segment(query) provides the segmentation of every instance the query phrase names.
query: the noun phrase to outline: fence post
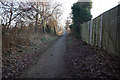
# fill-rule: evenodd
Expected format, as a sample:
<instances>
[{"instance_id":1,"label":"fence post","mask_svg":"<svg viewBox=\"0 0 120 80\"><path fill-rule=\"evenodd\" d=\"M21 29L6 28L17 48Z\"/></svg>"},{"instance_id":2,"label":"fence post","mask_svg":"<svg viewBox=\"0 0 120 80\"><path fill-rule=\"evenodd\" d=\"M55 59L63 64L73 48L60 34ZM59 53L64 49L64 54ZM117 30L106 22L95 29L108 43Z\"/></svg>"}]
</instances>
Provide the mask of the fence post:
<instances>
[{"instance_id":1,"label":"fence post","mask_svg":"<svg viewBox=\"0 0 120 80\"><path fill-rule=\"evenodd\" d=\"M118 5L117 12L117 29L116 27L117 31L117 52L119 56L120 54L120 5Z\"/></svg>"},{"instance_id":2,"label":"fence post","mask_svg":"<svg viewBox=\"0 0 120 80\"><path fill-rule=\"evenodd\" d=\"M89 29L90 31L89 26L89 20L88 23L88 32L87 33L88 41L87 41L89 45L89 38L90 40L89 35Z\"/></svg>"},{"instance_id":3,"label":"fence post","mask_svg":"<svg viewBox=\"0 0 120 80\"><path fill-rule=\"evenodd\" d=\"M101 16L101 20L100 31L100 49L102 46L102 14Z\"/></svg>"},{"instance_id":4,"label":"fence post","mask_svg":"<svg viewBox=\"0 0 120 80\"><path fill-rule=\"evenodd\" d=\"M2 77L2 26L0 24L0 80Z\"/></svg>"},{"instance_id":5,"label":"fence post","mask_svg":"<svg viewBox=\"0 0 120 80\"><path fill-rule=\"evenodd\" d=\"M95 18L94 29L94 46L96 46L96 20Z\"/></svg>"},{"instance_id":6,"label":"fence post","mask_svg":"<svg viewBox=\"0 0 120 80\"><path fill-rule=\"evenodd\" d=\"M92 21L90 21L90 44L92 44Z\"/></svg>"}]
</instances>

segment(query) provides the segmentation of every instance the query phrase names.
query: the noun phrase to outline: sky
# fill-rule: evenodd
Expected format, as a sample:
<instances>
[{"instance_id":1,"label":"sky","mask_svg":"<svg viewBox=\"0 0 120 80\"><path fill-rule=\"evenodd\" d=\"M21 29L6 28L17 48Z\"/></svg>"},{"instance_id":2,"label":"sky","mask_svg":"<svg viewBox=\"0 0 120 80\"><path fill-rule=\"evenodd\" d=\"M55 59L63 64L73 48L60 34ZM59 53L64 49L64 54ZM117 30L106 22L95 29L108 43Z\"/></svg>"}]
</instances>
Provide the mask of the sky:
<instances>
[{"instance_id":1,"label":"sky","mask_svg":"<svg viewBox=\"0 0 120 80\"><path fill-rule=\"evenodd\" d=\"M94 18L98 16L104 12L118 5L118 3L120 0L92 0L93 4L91 11L91 13L93 17ZM65 24L64 25L65 21L69 15L69 14L71 11L71 7L74 3L78 1L79 0L56 0L59 1L61 3L63 3L63 10L64 8L63 12L62 23L64 26Z\"/></svg>"},{"instance_id":2,"label":"sky","mask_svg":"<svg viewBox=\"0 0 120 80\"><path fill-rule=\"evenodd\" d=\"M104 12L118 5L118 3L120 0L92 0L93 4L91 11L91 13L93 17L94 18L98 16ZM58 2L62 3L63 7L62 10L63 8L63 12L61 22L63 23L61 23L64 27L65 25L65 21L69 15L70 12L71 14L71 7L74 3L78 1L79 0L55 0ZM19 1L21 0L17 0ZM46 0L42 0L44 1Z\"/></svg>"}]
</instances>

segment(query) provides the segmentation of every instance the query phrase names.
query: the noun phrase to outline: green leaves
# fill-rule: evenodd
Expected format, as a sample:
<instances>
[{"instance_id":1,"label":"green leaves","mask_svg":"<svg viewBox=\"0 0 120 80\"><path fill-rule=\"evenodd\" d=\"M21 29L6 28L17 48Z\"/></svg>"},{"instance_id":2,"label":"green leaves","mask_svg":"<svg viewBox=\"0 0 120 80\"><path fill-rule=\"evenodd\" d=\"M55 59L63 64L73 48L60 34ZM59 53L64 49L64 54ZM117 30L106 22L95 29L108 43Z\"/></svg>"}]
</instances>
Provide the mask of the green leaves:
<instances>
[{"instance_id":1,"label":"green leaves","mask_svg":"<svg viewBox=\"0 0 120 80\"><path fill-rule=\"evenodd\" d=\"M91 20L92 17L90 11L91 7L91 3L86 2L82 3L83 2L78 2L74 4L73 5L72 9L73 19L74 24L75 23L79 23L77 22L81 23Z\"/></svg>"},{"instance_id":2,"label":"green leaves","mask_svg":"<svg viewBox=\"0 0 120 80\"><path fill-rule=\"evenodd\" d=\"M70 26L72 30L76 35L80 37L80 24L81 24L90 20L91 20L92 16L90 10L92 7L92 2L76 2L78 3L74 3L71 9L72 9L73 19L72 17L73 21L73 26Z\"/></svg>"}]
</instances>

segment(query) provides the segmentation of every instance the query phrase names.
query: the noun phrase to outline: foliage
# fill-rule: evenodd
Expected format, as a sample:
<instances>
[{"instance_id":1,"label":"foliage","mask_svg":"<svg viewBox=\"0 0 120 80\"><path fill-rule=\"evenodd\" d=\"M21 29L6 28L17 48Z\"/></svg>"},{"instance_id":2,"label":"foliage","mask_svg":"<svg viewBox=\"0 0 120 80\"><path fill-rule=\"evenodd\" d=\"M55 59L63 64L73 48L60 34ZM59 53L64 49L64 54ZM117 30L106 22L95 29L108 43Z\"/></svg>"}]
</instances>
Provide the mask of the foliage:
<instances>
[{"instance_id":1,"label":"foliage","mask_svg":"<svg viewBox=\"0 0 120 80\"><path fill-rule=\"evenodd\" d=\"M59 19L60 18L62 13L61 8L62 7L60 3L53 3L49 1L48 3L36 1L34 2L18 2L10 1L12 2L6 1L1 1L0 4L0 9L1 13L0 11L1 17L1 24L9 28L10 27L17 27L28 26L32 24L35 34L38 34L39 29L43 29L40 31L46 32L44 33L48 32L46 31L48 27L54 30L54 28L52 27L56 26L56 30L57 30ZM50 23L54 23L54 26L53 24L51 25Z\"/></svg>"},{"instance_id":2,"label":"foliage","mask_svg":"<svg viewBox=\"0 0 120 80\"><path fill-rule=\"evenodd\" d=\"M71 30L73 26L73 25L72 23L69 27Z\"/></svg>"},{"instance_id":3,"label":"foliage","mask_svg":"<svg viewBox=\"0 0 120 80\"><path fill-rule=\"evenodd\" d=\"M73 33L75 33L76 37L80 37L80 26L81 24L90 20L91 20L92 16L90 10L92 7L92 2L76 2L78 3L74 3L71 9L72 9L73 18L72 16L73 22L73 26L69 26L73 28L72 29Z\"/></svg>"},{"instance_id":4,"label":"foliage","mask_svg":"<svg viewBox=\"0 0 120 80\"><path fill-rule=\"evenodd\" d=\"M48 3L36 1L34 2L28 1L24 2L14 1L13 1L4 0L0 1L0 11L1 19L0 23L2 26L2 45L3 53L9 53L7 52L13 53L17 51L21 51L21 47L24 46L26 47L30 45L31 41L31 37L34 38L33 36L48 34L54 34L55 31L56 33L58 26L59 28L58 22L59 24L59 19L61 16L62 10L61 12L61 7L62 7L60 3L56 3L48 2ZM45 39L43 38L42 40L44 41Z\"/></svg>"}]
</instances>

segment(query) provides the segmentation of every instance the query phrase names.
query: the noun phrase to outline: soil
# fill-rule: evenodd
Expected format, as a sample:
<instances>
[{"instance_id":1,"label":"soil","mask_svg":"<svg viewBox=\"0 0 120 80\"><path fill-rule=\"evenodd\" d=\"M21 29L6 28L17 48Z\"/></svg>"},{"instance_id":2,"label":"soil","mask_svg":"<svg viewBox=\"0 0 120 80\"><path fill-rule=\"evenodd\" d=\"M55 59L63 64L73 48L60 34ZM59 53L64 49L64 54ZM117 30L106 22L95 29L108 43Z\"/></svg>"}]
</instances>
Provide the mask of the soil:
<instances>
[{"instance_id":1,"label":"soil","mask_svg":"<svg viewBox=\"0 0 120 80\"><path fill-rule=\"evenodd\" d=\"M58 37L54 36L48 36L48 40L47 38L45 42L45 39L44 42L41 42L41 36L38 37L32 41L31 45L22 49L19 51L15 53L10 53L10 55L8 55L2 54L2 78L19 78L20 75L31 66L36 64L36 62L43 53L52 45L53 45L53 43L59 39Z\"/></svg>"},{"instance_id":2,"label":"soil","mask_svg":"<svg viewBox=\"0 0 120 80\"><path fill-rule=\"evenodd\" d=\"M70 36L69 34L67 37L67 50L64 56L65 64L66 65L65 68L69 70L68 74L69 73L68 77L73 78L78 78L87 79L85 78L90 79L88 78L94 79L92 78L97 79L106 79L110 80L111 79L115 79L119 80L120 74L120 58L118 57L113 56L98 47L92 46L87 44L87 43Z\"/></svg>"},{"instance_id":3,"label":"soil","mask_svg":"<svg viewBox=\"0 0 120 80\"><path fill-rule=\"evenodd\" d=\"M69 78L87 79L109 79L107 80L114 79L119 80L120 72L120 57L116 57L111 55L102 49L101 49L98 47L92 46L82 41L75 38L70 35L66 35L66 34L61 37L52 45L48 46L50 48L45 48L46 51L41 54L41 56L35 56L32 53L30 57L26 55L24 58L18 57L18 62L23 63L22 61L27 61L28 63L26 68L21 68L20 67L26 66L24 65L20 65L16 66L16 68L13 67L9 69L7 69L13 72L11 73L17 74L18 77L21 78L66 78L71 79ZM12 76L9 77L11 78L18 78L14 75ZM12 69L12 68L17 69L19 70L16 72L13 70ZM38 50L34 53L38 53L39 55L40 51ZM21 74L19 73L19 75L17 72L23 72ZM34 60L33 59L34 57L38 59ZM10 63L10 60L8 60L8 63ZM12 74L10 73L9 73L10 75ZM31 65L33 66L28 66ZM11 66L13 66L12 64ZM12 63L12 60L11 61Z\"/></svg>"}]
</instances>

